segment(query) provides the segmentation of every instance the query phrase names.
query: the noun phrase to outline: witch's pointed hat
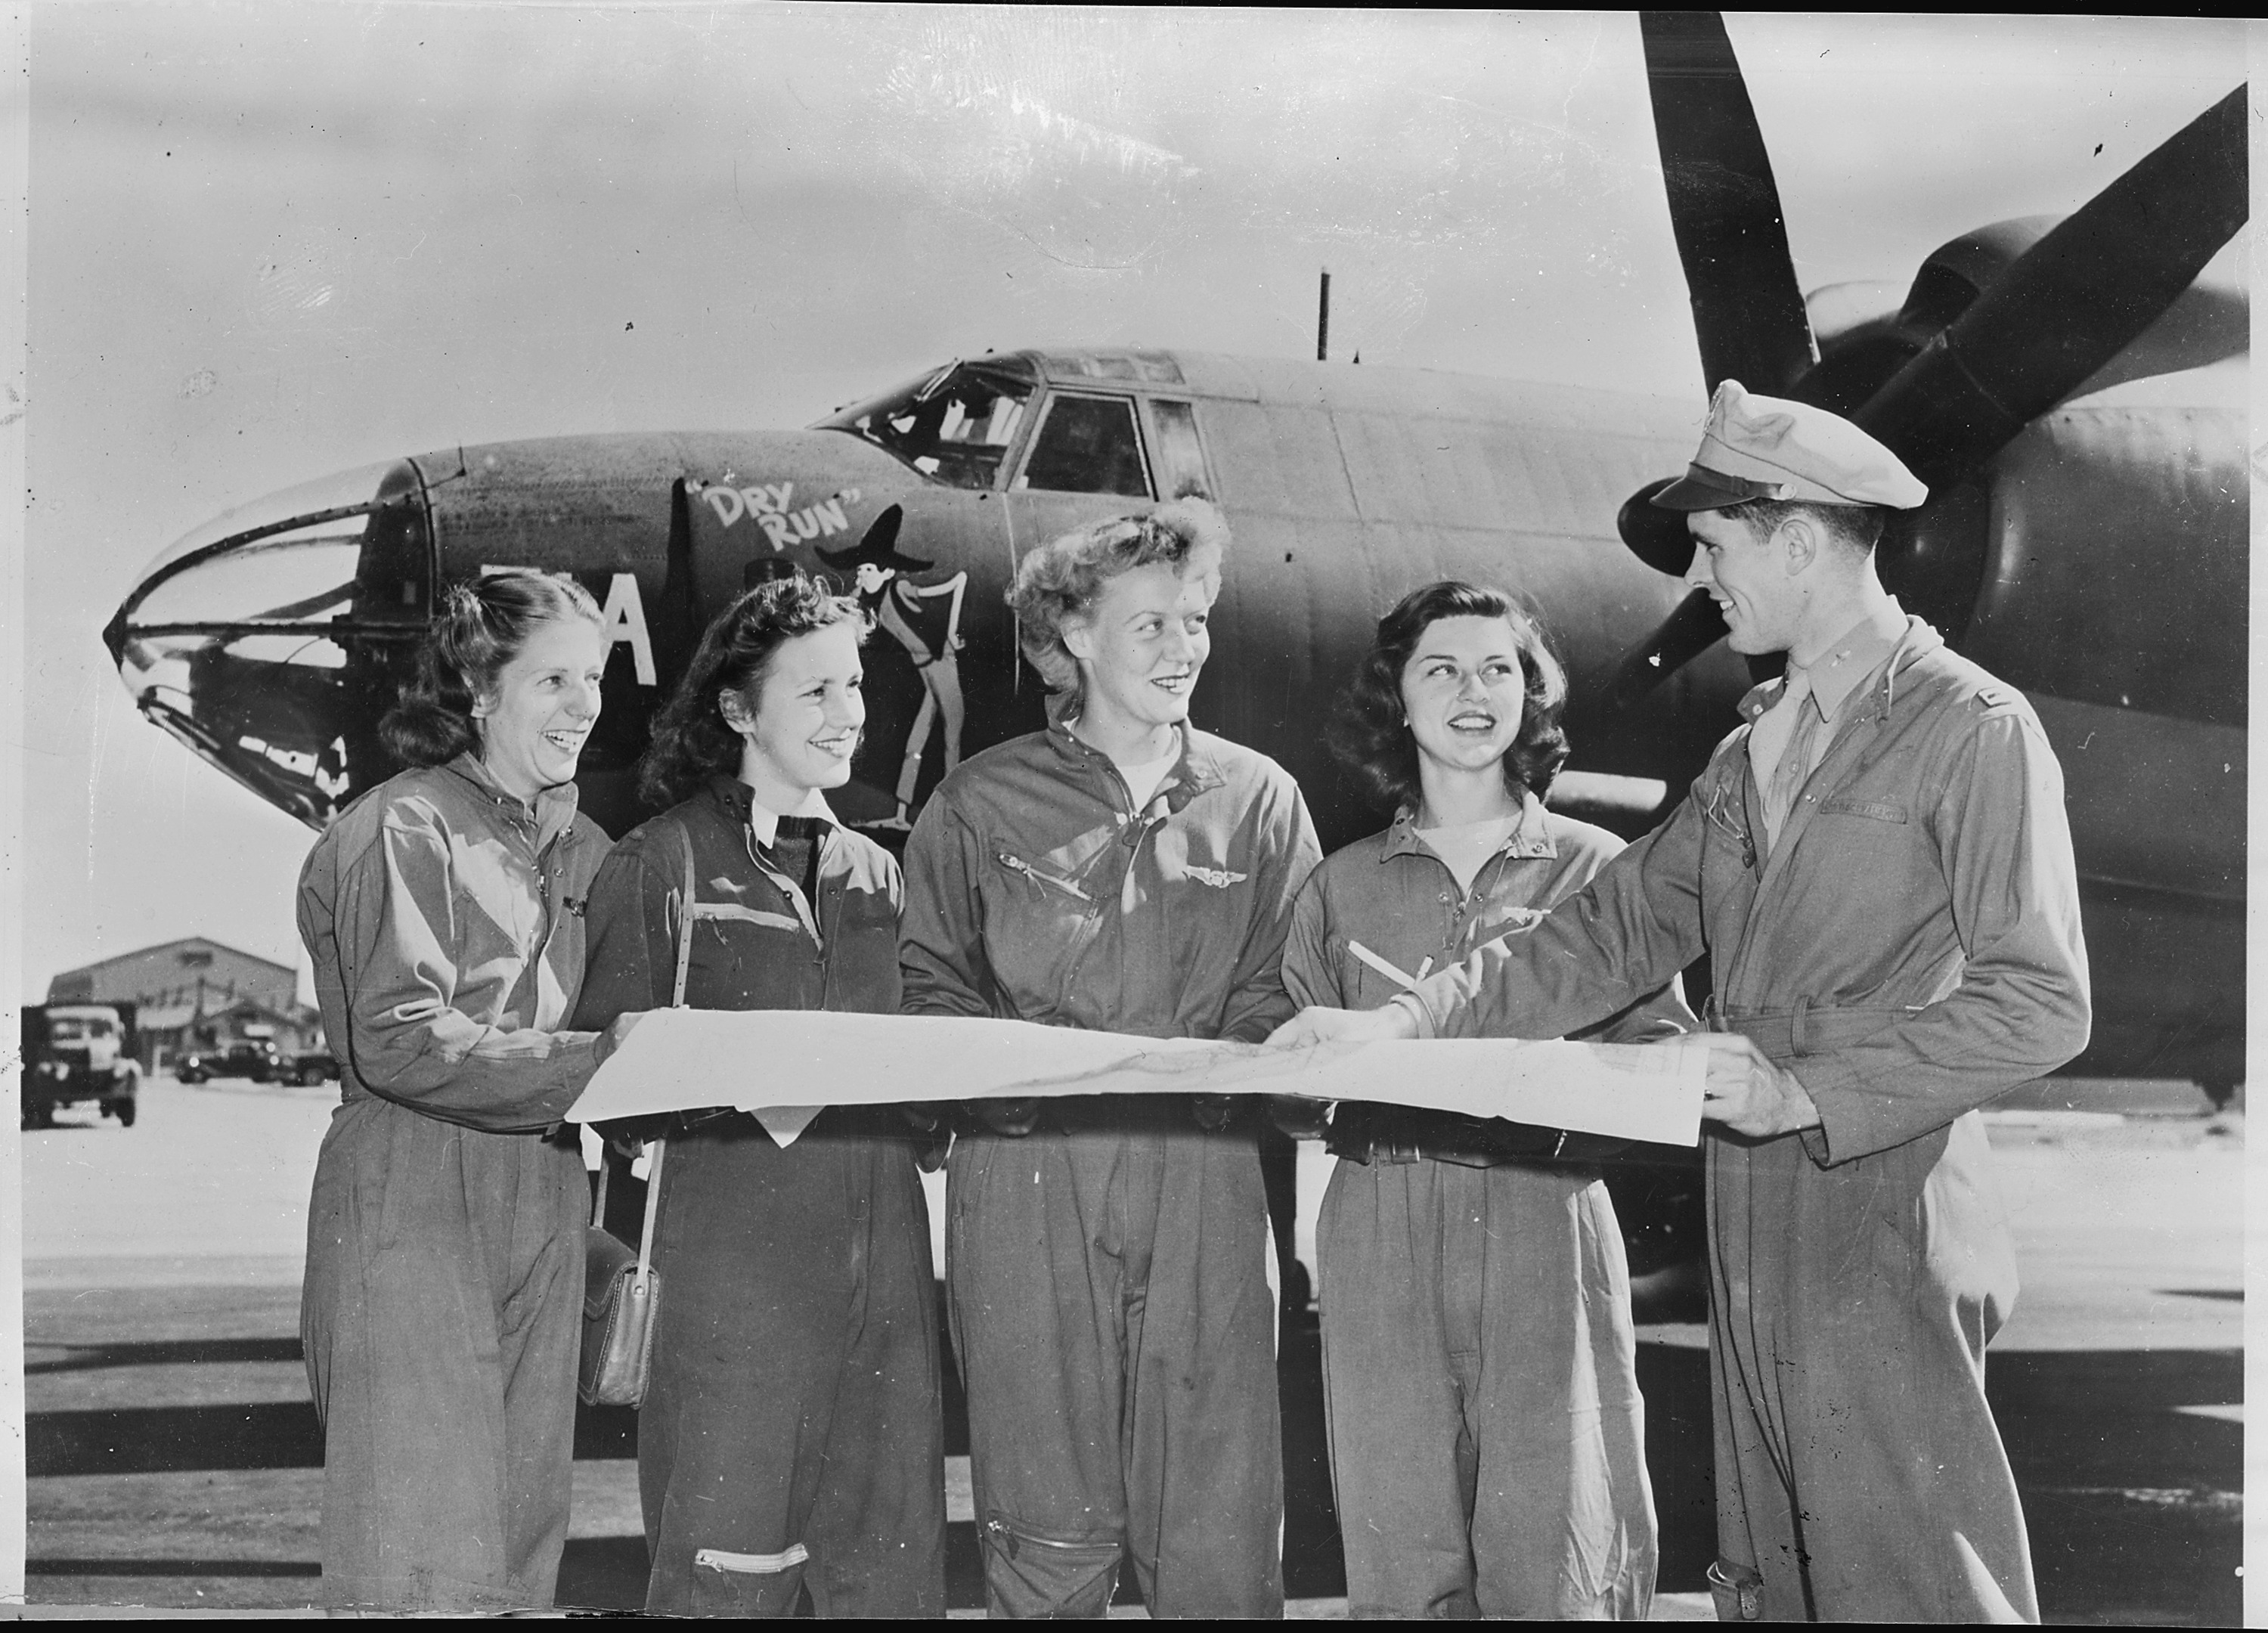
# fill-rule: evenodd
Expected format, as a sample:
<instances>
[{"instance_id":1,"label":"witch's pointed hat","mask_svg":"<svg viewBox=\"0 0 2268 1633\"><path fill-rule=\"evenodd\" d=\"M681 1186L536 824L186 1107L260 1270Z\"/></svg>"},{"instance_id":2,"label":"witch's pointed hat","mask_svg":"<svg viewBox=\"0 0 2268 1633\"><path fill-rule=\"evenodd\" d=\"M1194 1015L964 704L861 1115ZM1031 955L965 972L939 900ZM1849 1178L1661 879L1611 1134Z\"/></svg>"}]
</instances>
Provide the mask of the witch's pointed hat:
<instances>
[{"instance_id":1,"label":"witch's pointed hat","mask_svg":"<svg viewBox=\"0 0 2268 1633\"><path fill-rule=\"evenodd\" d=\"M907 556L896 551L895 543L902 521L902 507L894 503L877 516L856 548L834 550L820 548L815 553L832 570L854 572L859 565L870 564L883 570L913 574L932 568L934 563Z\"/></svg>"}]
</instances>

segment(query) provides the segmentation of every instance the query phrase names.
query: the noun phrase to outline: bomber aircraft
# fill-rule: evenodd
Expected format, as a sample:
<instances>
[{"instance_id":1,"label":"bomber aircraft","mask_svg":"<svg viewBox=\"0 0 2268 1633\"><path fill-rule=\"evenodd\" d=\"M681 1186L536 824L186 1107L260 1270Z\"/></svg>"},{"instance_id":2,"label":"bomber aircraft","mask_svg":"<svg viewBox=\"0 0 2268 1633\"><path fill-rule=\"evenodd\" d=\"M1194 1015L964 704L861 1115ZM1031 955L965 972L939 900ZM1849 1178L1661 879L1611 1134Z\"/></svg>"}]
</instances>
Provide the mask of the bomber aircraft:
<instances>
[{"instance_id":1,"label":"bomber aircraft","mask_svg":"<svg viewBox=\"0 0 2268 1633\"><path fill-rule=\"evenodd\" d=\"M582 762L585 808L617 834L639 818L631 778L650 718L706 619L746 586L791 568L825 572L897 613L869 644L870 745L837 810L879 834L905 826L950 762L1042 721L1039 680L1020 659L1002 592L1021 553L1071 526L1197 492L1222 504L1236 538L1196 717L1284 762L1307 790L1328 848L1376 825L1322 749L1322 713L1395 597L1440 575L1503 582L1537 607L1569 666L1577 761L1554 801L1632 833L1680 797L1752 680L1705 597L1680 584L1691 555L1681 519L1643 502L1689 458L1703 403L1388 367L1145 349L1042 348L954 359L796 431L623 433L449 447L301 485L228 512L185 536L146 570L104 633L141 712L252 791L317 828L395 769L376 736L443 583L509 564L574 574L604 605L614 638L602 720ZM2196 1079L2220 1096L2241 1078L2243 1045L2248 301L2241 281L2199 275L2246 219L2245 97L2241 86L2069 217L1989 224L1930 253L1908 283L1798 290L1764 139L1723 27L1712 14L1647 14L1642 27L1660 148L1706 375L1846 411L1905 457L1933 493L1884 543L1884 576L1908 607L2032 699L2066 766L2095 989L2095 1039L2079 1071Z\"/></svg>"}]
</instances>

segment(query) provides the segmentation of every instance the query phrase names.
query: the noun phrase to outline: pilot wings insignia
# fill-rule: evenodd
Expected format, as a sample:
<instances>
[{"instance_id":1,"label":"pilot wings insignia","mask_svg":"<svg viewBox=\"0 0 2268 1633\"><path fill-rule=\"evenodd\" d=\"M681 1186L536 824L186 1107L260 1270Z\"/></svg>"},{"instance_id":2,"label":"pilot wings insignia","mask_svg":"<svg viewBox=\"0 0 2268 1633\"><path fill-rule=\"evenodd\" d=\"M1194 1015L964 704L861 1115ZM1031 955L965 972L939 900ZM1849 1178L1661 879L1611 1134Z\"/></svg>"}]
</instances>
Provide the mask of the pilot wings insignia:
<instances>
[{"instance_id":1,"label":"pilot wings insignia","mask_svg":"<svg viewBox=\"0 0 2268 1633\"><path fill-rule=\"evenodd\" d=\"M1218 889L1223 889L1248 879L1248 873L1205 867L1193 864L1184 864L1183 871L1185 877Z\"/></svg>"}]
</instances>

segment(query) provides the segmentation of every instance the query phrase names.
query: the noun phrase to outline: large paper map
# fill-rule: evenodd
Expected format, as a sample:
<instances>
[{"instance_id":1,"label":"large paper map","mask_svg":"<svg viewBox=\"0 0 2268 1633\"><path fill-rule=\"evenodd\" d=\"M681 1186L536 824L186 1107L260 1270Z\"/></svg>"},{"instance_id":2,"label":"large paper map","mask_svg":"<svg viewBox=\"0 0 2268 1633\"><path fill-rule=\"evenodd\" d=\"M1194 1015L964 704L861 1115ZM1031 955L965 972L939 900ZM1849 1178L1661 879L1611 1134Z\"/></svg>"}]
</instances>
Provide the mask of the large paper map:
<instances>
[{"instance_id":1,"label":"large paper map","mask_svg":"<svg viewBox=\"0 0 2268 1633\"><path fill-rule=\"evenodd\" d=\"M826 1106L1108 1093L1288 1094L1439 1109L1680 1146L1697 1143L1704 1076L1704 1051L1688 1040L1639 1047L1551 1041L1440 1040L1285 1048L1072 1030L1000 1019L858 1015L817 1011L672 1010L647 1014L595 1076L570 1115L581 1122L724 1105L755 1112L784 1144Z\"/></svg>"}]
</instances>

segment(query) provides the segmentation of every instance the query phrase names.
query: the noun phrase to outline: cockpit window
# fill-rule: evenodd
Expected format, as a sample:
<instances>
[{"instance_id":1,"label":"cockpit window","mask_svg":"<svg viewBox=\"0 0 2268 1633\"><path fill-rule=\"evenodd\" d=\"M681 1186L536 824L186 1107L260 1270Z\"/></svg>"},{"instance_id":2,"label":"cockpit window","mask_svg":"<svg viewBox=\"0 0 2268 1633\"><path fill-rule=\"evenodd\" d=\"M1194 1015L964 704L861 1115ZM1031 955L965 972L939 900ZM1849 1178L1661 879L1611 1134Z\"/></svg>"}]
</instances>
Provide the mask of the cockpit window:
<instances>
[{"instance_id":1,"label":"cockpit window","mask_svg":"<svg viewBox=\"0 0 2268 1633\"><path fill-rule=\"evenodd\" d=\"M1052 400L1017 487L1068 492L1111 494L1138 497L1152 497L1131 402L1130 399L1057 394Z\"/></svg>"},{"instance_id":2,"label":"cockpit window","mask_svg":"<svg viewBox=\"0 0 2268 1633\"><path fill-rule=\"evenodd\" d=\"M1192 402L1155 397L1149 401L1160 496L1169 500L1192 497L1210 498L1211 495L1206 474L1201 442L1197 435Z\"/></svg>"},{"instance_id":3,"label":"cockpit window","mask_svg":"<svg viewBox=\"0 0 2268 1633\"><path fill-rule=\"evenodd\" d=\"M848 430L872 442L932 479L954 487L981 489L994 487L1001 460L1013 443L1036 382L1028 372L1004 360L948 364L905 386L819 422L821 427Z\"/></svg>"}]
</instances>

